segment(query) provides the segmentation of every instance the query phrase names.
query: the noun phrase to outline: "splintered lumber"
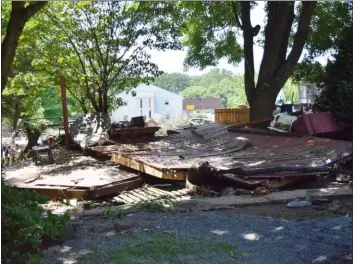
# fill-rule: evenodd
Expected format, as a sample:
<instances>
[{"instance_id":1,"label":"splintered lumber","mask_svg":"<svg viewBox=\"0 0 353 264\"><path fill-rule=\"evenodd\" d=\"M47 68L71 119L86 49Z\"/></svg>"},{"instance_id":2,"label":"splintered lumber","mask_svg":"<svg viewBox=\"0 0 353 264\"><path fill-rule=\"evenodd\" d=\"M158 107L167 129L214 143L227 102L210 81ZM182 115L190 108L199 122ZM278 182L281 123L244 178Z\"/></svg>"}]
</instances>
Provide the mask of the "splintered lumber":
<instances>
[{"instance_id":1,"label":"splintered lumber","mask_svg":"<svg viewBox=\"0 0 353 264\"><path fill-rule=\"evenodd\" d=\"M207 162L204 162L198 167L194 167L189 170L188 181L193 184L212 187L213 190L219 190L226 186L238 187L239 186L251 188L264 184L264 181L259 179L277 179L277 187L278 186L282 186L317 176L327 175L330 172L344 172L350 175L351 171L345 170L326 168L320 167L320 168L284 166L253 169L236 168L228 169L221 169L213 167ZM274 173L276 172L288 172L285 174L261 175L265 173ZM281 184L278 183L279 180L283 180ZM291 171L296 173L288 174ZM242 178L248 179L246 181L241 179ZM291 178L291 180L286 180L287 178Z\"/></svg>"},{"instance_id":2,"label":"splintered lumber","mask_svg":"<svg viewBox=\"0 0 353 264\"><path fill-rule=\"evenodd\" d=\"M159 196L162 196L155 193L151 192L146 188L142 188L144 189L137 189L134 191L146 197L150 200L151 200L161 197Z\"/></svg>"},{"instance_id":3,"label":"splintered lumber","mask_svg":"<svg viewBox=\"0 0 353 264\"><path fill-rule=\"evenodd\" d=\"M138 192L134 190L130 190L132 191L128 192L135 196L139 198L139 199L143 201L146 201L151 200L149 198L144 195L143 195Z\"/></svg>"},{"instance_id":4,"label":"splintered lumber","mask_svg":"<svg viewBox=\"0 0 353 264\"><path fill-rule=\"evenodd\" d=\"M325 172L338 173L350 175L353 175L353 171L351 170L335 169L323 167L310 167L290 166L274 166L276 167L271 167L252 169L237 168L227 169L218 169L217 171L220 173L233 173L239 175L248 176L261 174L265 173L286 172L290 171L301 172Z\"/></svg>"},{"instance_id":5,"label":"splintered lumber","mask_svg":"<svg viewBox=\"0 0 353 264\"><path fill-rule=\"evenodd\" d=\"M162 190L152 187L148 187L148 190L155 193L165 197L166 196L170 196L175 197L176 195L172 193Z\"/></svg>"},{"instance_id":6,"label":"splintered lumber","mask_svg":"<svg viewBox=\"0 0 353 264\"><path fill-rule=\"evenodd\" d=\"M122 193L123 194L120 194L116 197L120 199L118 200L122 200L125 201L129 203L135 203L135 200L126 195Z\"/></svg>"},{"instance_id":7,"label":"splintered lumber","mask_svg":"<svg viewBox=\"0 0 353 264\"><path fill-rule=\"evenodd\" d=\"M112 194L121 192L138 187L139 187L144 183L144 179L140 177L136 177L131 179L124 181L114 183L103 186L98 187L89 191L88 194L88 198L90 199L94 199Z\"/></svg>"}]
</instances>

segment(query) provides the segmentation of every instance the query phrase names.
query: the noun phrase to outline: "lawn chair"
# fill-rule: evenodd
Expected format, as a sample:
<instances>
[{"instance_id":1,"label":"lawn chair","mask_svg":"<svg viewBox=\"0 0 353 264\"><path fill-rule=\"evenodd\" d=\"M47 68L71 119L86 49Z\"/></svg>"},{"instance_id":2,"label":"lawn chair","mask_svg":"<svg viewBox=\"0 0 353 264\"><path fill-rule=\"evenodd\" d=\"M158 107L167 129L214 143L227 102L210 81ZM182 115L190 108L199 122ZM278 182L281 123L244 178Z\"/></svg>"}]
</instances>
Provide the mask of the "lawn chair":
<instances>
[{"instance_id":1,"label":"lawn chair","mask_svg":"<svg viewBox=\"0 0 353 264\"><path fill-rule=\"evenodd\" d=\"M48 154L48 158L53 164L54 162L53 156L52 154L52 150L50 145L38 145L40 146L35 146L32 148L33 156L33 161L35 164L36 166L38 163L38 157L39 153L46 153Z\"/></svg>"}]
</instances>

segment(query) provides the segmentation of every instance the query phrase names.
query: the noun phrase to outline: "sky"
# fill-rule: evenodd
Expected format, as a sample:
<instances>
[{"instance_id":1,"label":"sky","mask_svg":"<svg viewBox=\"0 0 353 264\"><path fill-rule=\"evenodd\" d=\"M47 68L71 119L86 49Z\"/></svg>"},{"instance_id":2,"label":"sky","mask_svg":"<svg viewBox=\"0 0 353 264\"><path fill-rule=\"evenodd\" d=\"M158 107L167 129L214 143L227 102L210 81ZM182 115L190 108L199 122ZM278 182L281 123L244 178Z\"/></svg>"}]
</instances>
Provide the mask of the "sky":
<instances>
[{"instance_id":1,"label":"sky","mask_svg":"<svg viewBox=\"0 0 353 264\"><path fill-rule=\"evenodd\" d=\"M208 67L202 71L196 68L191 68L186 72L184 72L183 65L184 60L186 56L186 51L179 51L171 50L163 52L155 50L150 51L151 57L151 61L157 64L161 70L167 73L171 73L175 72L180 73L185 73L191 75L201 75L207 73L211 69L216 67ZM264 18L265 20L264 4L265 2L261 1L257 1L258 5L251 11L251 21L253 26L260 24L262 30L264 27ZM228 64L226 60L222 59L219 63L217 67L228 70L236 74L244 74L244 60L242 60L237 66ZM263 51L262 47L255 44L254 47L254 57L255 71L258 73L261 62ZM316 59L318 61L322 64L326 64L327 58L323 56ZM242 36L237 37L238 44L243 44L243 40ZM254 40L256 44L256 37ZM303 57L303 53L301 58Z\"/></svg>"}]
</instances>

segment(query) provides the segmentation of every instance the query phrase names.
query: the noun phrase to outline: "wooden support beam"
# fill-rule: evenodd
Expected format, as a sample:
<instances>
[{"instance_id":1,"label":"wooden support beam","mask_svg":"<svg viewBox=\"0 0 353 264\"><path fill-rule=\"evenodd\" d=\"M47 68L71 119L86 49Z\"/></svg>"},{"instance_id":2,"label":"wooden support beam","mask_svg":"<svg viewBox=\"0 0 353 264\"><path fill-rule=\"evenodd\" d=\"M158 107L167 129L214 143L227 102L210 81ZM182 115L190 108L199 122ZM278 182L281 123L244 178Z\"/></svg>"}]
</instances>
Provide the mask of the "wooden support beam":
<instances>
[{"instance_id":1,"label":"wooden support beam","mask_svg":"<svg viewBox=\"0 0 353 264\"><path fill-rule=\"evenodd\" d=\"M45 196L47 196L54 200L71 199L86 199L87 195L87 190L82 190L70 188L65 188L58 189L61 187L40 186L21 186L17 188L35 191Z\"/></svg>"},{"instance_id":2,"label":"wooden support beam","mask_svg":"<svg viewBox=\"0 0 353 264\"><path fill-rule=\"evenodd\" d=\"M132 179L130 179L126 181L114 183L105 186L101 186L88 192L88 198L91 199L95 199L101 197L119 193L124 191L127 190L139 187L144 183L144 179L140 177L136 178L131 180Z\"/></svg>"},{"instance_id":3,"label":"wooden support beam","mask_svg":"<svg viewBox=\"0 0 353 264\"><path fill-rule=\"evenodd\" d=\"M175 180L185 180L186 178L187 171L183 170L178 170L162 169L158 169L143 162L131 157L113 153L112 156L112 161L113 161L121 165L128 167L155 177L164 179Z\"/></svg>"}]
</instances>

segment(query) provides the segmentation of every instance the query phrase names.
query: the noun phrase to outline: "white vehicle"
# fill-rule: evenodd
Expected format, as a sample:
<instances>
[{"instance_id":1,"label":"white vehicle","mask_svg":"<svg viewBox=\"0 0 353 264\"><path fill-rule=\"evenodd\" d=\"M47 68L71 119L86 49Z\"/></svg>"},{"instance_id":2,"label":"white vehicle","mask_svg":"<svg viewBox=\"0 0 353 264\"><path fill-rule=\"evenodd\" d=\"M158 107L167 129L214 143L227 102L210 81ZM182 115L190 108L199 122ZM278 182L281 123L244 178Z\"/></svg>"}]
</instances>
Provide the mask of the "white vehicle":
<instances>
[{"instance_id":1,"label":"white vehicle","mask_svg":"<svg viewBox=\"0 0 353 264\"><path fill-rule=\"evenodd\" d=\"M213 122L207 119L201 118L193 118L189 120L189 123L192 125L199 125L213 123Z\"/></svg>"}]
</instances>

